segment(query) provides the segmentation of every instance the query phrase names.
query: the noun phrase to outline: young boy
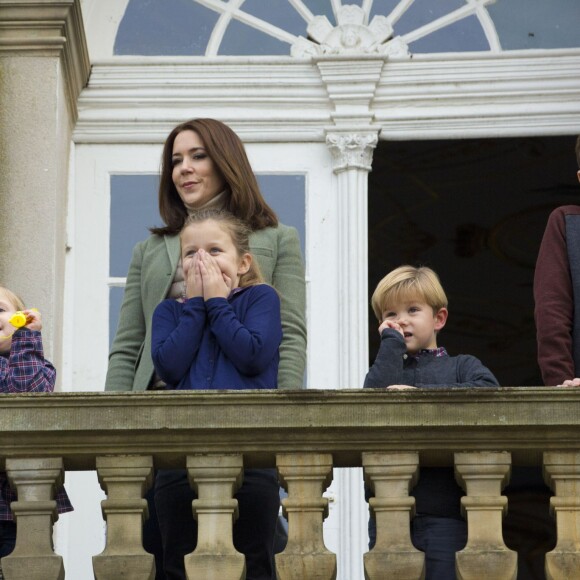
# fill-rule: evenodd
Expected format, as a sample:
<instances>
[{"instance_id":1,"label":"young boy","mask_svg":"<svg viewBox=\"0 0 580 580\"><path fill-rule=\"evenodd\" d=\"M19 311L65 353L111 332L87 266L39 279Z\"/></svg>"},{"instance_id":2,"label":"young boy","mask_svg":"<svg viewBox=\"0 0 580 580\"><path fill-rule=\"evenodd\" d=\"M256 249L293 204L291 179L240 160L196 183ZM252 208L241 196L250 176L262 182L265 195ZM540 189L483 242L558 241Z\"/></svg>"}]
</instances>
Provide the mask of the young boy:
<instances>
[{"instance_id":1,"label":"young boy","mask_svg":"<svg viewBox=\"0 0 580 580\"><path fill-rule=\"evenodd\" d=\"M449 356L444 347L437 347L437 334L444 327L448 317L447 298L436 273L429 268L404 265L392 271L380 281L372 297L372 306L380 325L381 345L376 358L365 379L364 387L398 390L420 388L498 386L497 378L476 358L469 355ZM426 577L440 580L455 579L455 552L464 548L467 538L467 526L460 513L460 499L463 494L454 477L453 468L421 468L419 482L412 492L416 500L416 515L412 522L411 534L414 545L425 553ZM369 523L370 548L375 544L376 524L372 517Z\"/></svg>"},{"instance_id":2,"label":"young boy","mask_svg":"<svg viewBox=\"0 0 580 580\"><path fill-rule=\"evenodd\" d=\"M56 372L52 364L44 358L42 340L40 331L42 327L40 312L33 310L26 310L22 300L8 289L0 286L0 393L50 392L54 390ZM0 472L0 558L9 555L14 549L16 536L16 527L10 507L11 502L17 499L15 491L11 489L5 472ZM63 487L56 493L57 509L60 514L74 510ZM27 325L16 329L9 321L16 311L22 311L27 317ZM0 569L0 579L2 574Z\"/></svg>"}]
</instances>

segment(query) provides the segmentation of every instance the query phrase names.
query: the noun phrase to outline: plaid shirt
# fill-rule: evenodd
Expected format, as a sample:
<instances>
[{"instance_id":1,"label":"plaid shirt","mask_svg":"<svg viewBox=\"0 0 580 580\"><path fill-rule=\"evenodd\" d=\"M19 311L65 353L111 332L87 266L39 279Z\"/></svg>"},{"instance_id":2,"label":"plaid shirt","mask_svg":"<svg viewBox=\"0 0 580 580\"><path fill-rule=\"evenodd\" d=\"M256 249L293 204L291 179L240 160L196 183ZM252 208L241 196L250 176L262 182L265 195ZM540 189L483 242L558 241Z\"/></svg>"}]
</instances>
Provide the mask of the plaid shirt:
<instances>
[{"instance_id":1,"label":"plaid shirt","mask_svg":"<svg viewBox=\"0 0 580 580\"><path fill-rule=\"evenodd\" d=\"M51 363L44 358L41 333L26 328L22 328L13 333L10 354L0 356L0 393L49 392L54 390L56 371ZM17 500L17 494L9 485L6 473L0 471L0 521L14 520L10 507L10 503ZM71 512L73 508L63 487L57 489L56 498L58 513Z\"/></svg>"},{"instance_id":2,"label":"plaid shirt","mask_svg":"<svg viewBox=\"0 0 580 580\"><path fill-rule=\"evenodd\" d=\"M53 392L55 383L56 371L51 363L44 358L41 333L25 328L20 328L13 334L11 347L9 355L0 357L0 392L5 393L40 392Z\"/></svg>"},{"instance_id":3,"label":"plaid shirt","mask_svg":"<svg viewBox=\"0 0 580 580\"><path fill-rule=\"evenodd\" d=\"M413 355L409 355L417 359L423 355L428 355L433 356L437 358L439 357L448 356L447 350L443 347L439 347L432 349L422 349L418 352Z\"/></svg>"}]
</instances>

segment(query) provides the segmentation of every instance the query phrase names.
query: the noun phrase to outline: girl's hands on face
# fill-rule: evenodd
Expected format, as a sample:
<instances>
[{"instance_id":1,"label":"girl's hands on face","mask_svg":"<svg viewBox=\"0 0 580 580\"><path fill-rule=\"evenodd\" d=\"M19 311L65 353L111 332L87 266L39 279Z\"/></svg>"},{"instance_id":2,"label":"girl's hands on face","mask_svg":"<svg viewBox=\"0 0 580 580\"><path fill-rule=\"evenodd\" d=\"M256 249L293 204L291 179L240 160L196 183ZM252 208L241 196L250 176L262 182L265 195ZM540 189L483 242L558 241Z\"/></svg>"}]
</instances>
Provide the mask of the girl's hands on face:
<instances>
[{"instance_id":1,"label":"girl's hands on face","mask_svg":"<svg viewBox=\"0 0 580 580\"><path fill-rule=\"evenodd\" d=\"M203 294L204 300L220 297L227 298L231 291L232 283L231 279L223 274L216 260L208 253L202 249L197 251L200 256L200 269L203 282Z\"/></svg>"},{"instance_id":2,"label":"girl's hands on face","mask_svg":"<svg viewBox=\"0 0 580 580\"><path fill-rule=\"evenodd\" d=\"M381 335L383 330L388 329L386 328L391 328L395 330L401 334L404 338L404 333L400 325L397 323L393 321L386 319L380 324L379 329L379 334Z\"/></svg>"},{"instance_id":3,"label":"girl's hands on face","mask_svg":"<svg viewBox=\"0 0 580 580\"><path fill-rule=\"evenodd\" d=\"M199 252L196 252L193 258L192 263L188 271L186 279L186 297L189 298L199 297L203 296L203 281L200 268L200 263Z\"/></svg>"}]
</instances>

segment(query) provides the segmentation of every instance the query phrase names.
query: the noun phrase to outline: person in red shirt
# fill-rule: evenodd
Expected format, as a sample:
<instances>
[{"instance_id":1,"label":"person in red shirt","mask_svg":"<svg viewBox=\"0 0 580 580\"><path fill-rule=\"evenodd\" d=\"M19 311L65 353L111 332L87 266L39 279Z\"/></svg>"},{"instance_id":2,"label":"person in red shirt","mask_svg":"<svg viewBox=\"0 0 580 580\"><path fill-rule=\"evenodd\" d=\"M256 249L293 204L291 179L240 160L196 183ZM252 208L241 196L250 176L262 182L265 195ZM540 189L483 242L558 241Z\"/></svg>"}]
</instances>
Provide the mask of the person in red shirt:
<instances>
[{"instance_id":1,"label":"person in red shirt","mask_svg":"<svg viewBox=\"0 0 580 580\"><path fill-rule=\"evenodd\" d=\"M536 326L538 353L538 362L545 386L580 386L580 307L574 307L580 304L580 206L576 205L558 207L550 214L537 258L533 287L535 304L534 314ZM580 168L580 135L575 148L578 166ZM580 182L580 169L577 177Z\"/></svg>"}]
</instances>

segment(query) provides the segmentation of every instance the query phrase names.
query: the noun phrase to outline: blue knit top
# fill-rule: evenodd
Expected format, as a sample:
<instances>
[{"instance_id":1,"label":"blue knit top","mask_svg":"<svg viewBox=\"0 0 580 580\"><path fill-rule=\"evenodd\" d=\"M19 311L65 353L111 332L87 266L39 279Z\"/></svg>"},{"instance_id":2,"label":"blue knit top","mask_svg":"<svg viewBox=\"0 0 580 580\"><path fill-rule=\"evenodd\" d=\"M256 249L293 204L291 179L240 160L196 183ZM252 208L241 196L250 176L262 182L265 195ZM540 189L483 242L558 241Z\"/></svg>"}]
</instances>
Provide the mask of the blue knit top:
<instances>
[{"instance_id":1,"label":"blue knit top","mask_svg":"<svg viewBox=\"0 0 580 580\"><path fill-rule=\"evenodd\" d=\"M212 298L206 301L201 297L192 298L182 303L175 300L164 300L154 310L152 325L152 357L156 371L167 384L167 389L276 389L279 360L279 347L282 337L279 296L271 286L262 284L234 290L228 298Z\"/></svg>"}]
</instances>

